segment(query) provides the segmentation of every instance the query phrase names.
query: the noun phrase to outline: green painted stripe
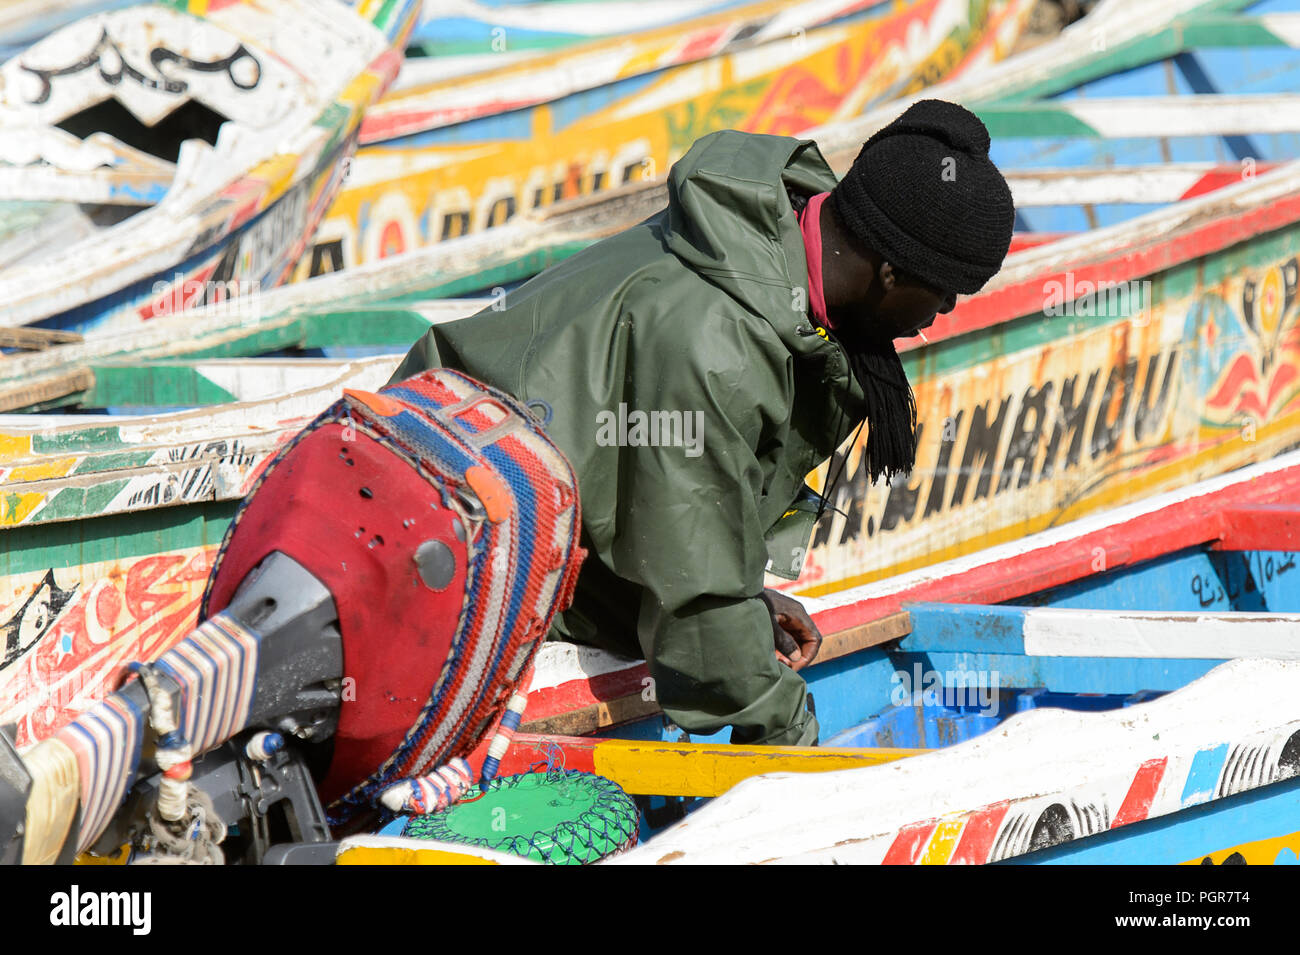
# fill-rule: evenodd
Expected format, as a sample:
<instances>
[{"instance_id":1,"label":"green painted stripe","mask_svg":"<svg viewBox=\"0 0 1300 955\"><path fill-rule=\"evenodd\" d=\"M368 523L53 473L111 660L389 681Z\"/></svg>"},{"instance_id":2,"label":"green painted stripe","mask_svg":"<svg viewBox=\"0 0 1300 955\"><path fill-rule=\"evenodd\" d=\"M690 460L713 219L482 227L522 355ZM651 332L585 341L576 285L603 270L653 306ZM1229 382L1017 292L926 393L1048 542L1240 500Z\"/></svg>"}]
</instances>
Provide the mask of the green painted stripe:
<instances>
[{"instance_id":1,"label":"green painted stripe","mask_svg":"<svg viewBox=\"0 0 1300 955\"><path fill-rule=\"evenodd\" d=\"M337 101L330 104L322 113L314 125L329 130L329 136L319 155L321 159L339 161L339 150L341 145L354 128L353 122L354 116L353 111L343 104ZM332 172L332 168L328 166L320 166L312 173L316 178L316 182L320 182Z\"/></svg>"},{"instance_id":2,"label":"green painted stripe","mask_svg":"<svg viewBox=\"0 0 1300 955\"><path fill-rule=\"evenodd\" d=\"M304 317L305 330L304 348L317 348L329 346L368 346L391 345L406 348L430 328L430 321L417 312L408 308L379 305L366 308L344 308L319 311Z\"/></svg>"},{"instance_id":3,"label":"green painted stripe","mask_svg":"<svg viewBox=\"0 0 1300 955\"><path fill-rule=\"evenodd\" d=\"M378 13L373 20L374 25L382 30L386 30L393 18L395 12L403 2L403 0L386 0Z\"/></svg>"},{"instance_id":4,"label":"green painted stripe","mask_svg":"<svg viewBox=\"0 0 1300 955\"><path fill-rule=\"evenodd\" d=\"M212 382L191 365L144 362L136 364L93 365L95 382L86 399L86 404L95 407L189 407L224 403L237 400L236 396Z\"/></svg>"},{"instance_id":5,"label":"green painted stripe","mask_svg":"<svg viewBox=\"0 0 1300 955\"><path fill-rule=\"evenodd\" d=\"M489 41L473 39L455 40L443 40L435 39L416 43L406 49L406 59L470 55L490 55L496 53ZM544 52L556 50L602 38L576 34L553 34L542 36L535 35L523 40L513 40L508 46L509 52Z\"/></svg>"},{"instance_id":6,"label":"green painted stripe","mask_svg":"<svg viewBox=\"0 0 1300 955\"><path fill-rule=\"evenodd\" d=\"M974 110L987 127L991 138L1020 137L1079 137L1100 138L1102 133L1073 115L1070 106L1062 104L1035 104L1009 105L980 105Z\"/></svg>"},{"instance_id":7,"label":"green painted stripe","mask_svg":"<svg viewBox=\"0 0 1300 955\"><path fill-rule=\"evenodd\" d=\"M50 435L37 434L32 437L32 452L52 455L110 450L128 447L122 439L117 425L84 428L74 432L54 433Z\"/></svg>"},{"instance_id":8,"label":"green painted stripe","mask_svg":"<svg viewBox=\"0 0 1300 955\"><path fill-rule=\"evenodd\" d=\"M1183 30L1184 45L1190 48L1241 47L1289 47L1288 43L1269 29L1263 21L1257 18L1234 16L1206 16L1186 24Z\"/></svg>"},{"instance_id":9,"label":"green painted stripe","mask_svg":"<svg viewBox=\"0 0 1300 955\"><path fill-rule=\"evenodd\" d=\"M128 483L128 479L115 479L87 487L65 487L56 492L28 520L28 525L77 519L99 514Z\"/></svg>"},{"instance_id":10,"label":"green painted stripe","mask_svg":"<svg viewBox=\"0 0 1300 955\"><path fill-rule=\"evenodd\" d=\"M224 501L161 508L140 512L33 526L25 525L0 532L0 580L12 575L79 566L83 564L119 560L129 560L166 552L220 543L238 502Z\"/></svg>"},{"instance_id":11,"label":"green painted stripe","mask_svg":"<svg viewBox=\"0 0 1300 955\"><path fill-rule=\"evenodd\" d=\"M598 240L591 239L564 242L482 269L471 274L394 292L380 300L389 304L409 303L431 298L445 298L468 297L501 284L529 279L549 267L575 254ZM359 306L364 307L363 300L353 299Z\"/></svg>"},{"instance_id":12,"label":"green painted stripe","mask_svg":"<svg viewBox=\"0 0 1300 955\"><path fill-rule=\"evenodd\" d=\"M1213 255L1183 263L1153 275L1140 277L1130 302L1108 296L1098 296L1107 307L1092 315L1067 314L1050 316L1043 313L1024 315L983 330L938 341L900 356L909 377L952 375L1028 349L1040 349L1044 346L1125 319L1145 307L1146 287L1140 283L1149 278L1151 303L1175 302L1197 295L1199 290L1212 290L1231 277L1300 255L1300 226L1252 238ZM1049 291L1044 289L1044 305Z\"/></svg>"},{"instance_id":13,"label":"green painted stripe","mask_svg":"<svg viewBox=\"0 0 1300 955\"><path fill-rule=\"evenodd\" d=\"M133 452L126 452L102 454L85 458L77 464L71 473L73 475L92 473L138 467L146 464L154 453L152 449Z\"/></svg>"},{"instance_id":14,"label":"green painted stripe","mask_svg":"<svg viewBox=\"0 0 1300 955\"><path fill-rule=\"evenodd\" d=\"M1189 48L1185 34L1187 27L1199 19L1237 10L1250 5L1256 0L1222 0L1208 3L1153 34L1135 38L1113 47L1107 46L1104 28L1098 28L1088 40L1102 46L1095 55L1071 67L1058 69L1039 81L1028 83L998 97L999 102L1019 102L1051 96L1094 80L1176 55Z\"/></svg>"}]
</instances>

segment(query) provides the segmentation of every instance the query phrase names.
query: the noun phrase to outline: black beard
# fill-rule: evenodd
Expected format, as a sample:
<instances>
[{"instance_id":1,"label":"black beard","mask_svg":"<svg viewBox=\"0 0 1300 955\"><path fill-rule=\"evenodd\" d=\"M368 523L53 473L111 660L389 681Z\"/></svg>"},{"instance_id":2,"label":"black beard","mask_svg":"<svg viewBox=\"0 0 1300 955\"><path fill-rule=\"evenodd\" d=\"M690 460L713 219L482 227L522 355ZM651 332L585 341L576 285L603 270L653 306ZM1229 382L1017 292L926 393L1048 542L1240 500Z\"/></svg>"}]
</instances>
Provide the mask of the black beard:
<instances>
[{"instance_id":1,"label":"black beard","mask_svg":"<svg viewBox=\"0 0 1300 955\"><path fill-rule=\"evenodd\" d=\"M895 474L908 474L915 465L917 413L915 397L893 342L854 335L841 335L840 339L847 350L851 372L862 390L866 404L865 417L868 431L864 447L865 465L873 483L883 476L888 483Z\"/></svg>"}]
</instances>

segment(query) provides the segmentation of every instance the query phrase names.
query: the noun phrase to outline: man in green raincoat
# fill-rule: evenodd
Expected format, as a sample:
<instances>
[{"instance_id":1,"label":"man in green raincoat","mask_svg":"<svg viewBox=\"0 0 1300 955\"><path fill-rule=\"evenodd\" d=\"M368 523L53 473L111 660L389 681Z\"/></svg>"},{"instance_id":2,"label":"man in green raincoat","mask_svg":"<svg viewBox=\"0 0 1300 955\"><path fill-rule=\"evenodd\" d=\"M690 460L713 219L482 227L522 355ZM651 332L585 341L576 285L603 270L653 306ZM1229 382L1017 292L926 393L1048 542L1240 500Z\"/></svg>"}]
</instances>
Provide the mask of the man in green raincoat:
<instances>
[{"instance_id":1,"label":"man in green raincoat","mask_svg":"<svg viewBox=\"0 0 1300 955\"><path fill-rule=\"evenodd\" d=\"M988 132L974 115L951 103L920 101L870 139L840 185L812 141L723 130L700 139L669 173L669 206L659 214L566 260L508 294L504 307L432 328L411 350L393 377L394 382L436 365L456 368L512 394L549 419L547 429L578 475L586 559L571 608L556 620L557 637L648 660L657 700L669 717L689 733L710 734L730 725L736 743L816 744L819 729L798 670L813 659L822 637L795 600L765 589L766 536L803 490L804 478L865 420L867 465L873 478L910 470L914 459L915 405L892 340L916 334L961 293L974 293L997 271L1008 248L1014 212L1006 183L988 158Z\"/></svg>"}]
</instances>

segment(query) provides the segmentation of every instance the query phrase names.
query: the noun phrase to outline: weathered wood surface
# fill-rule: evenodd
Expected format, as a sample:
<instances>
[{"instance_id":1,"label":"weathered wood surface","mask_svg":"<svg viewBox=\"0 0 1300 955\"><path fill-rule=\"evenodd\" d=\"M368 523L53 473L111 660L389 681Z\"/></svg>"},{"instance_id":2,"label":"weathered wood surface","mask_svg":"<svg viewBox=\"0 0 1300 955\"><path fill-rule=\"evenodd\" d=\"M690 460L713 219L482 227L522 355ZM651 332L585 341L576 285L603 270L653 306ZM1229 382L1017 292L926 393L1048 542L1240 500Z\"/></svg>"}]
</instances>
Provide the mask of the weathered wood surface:
<instances>
[{"instance_id":1,"label":"weathered wood surface","mask_svg":"<svg viewBox=\"0 0 1300 955\"><path fill-rule=\"evenodd\" d=\"M914 632L914 613L935 604L991 604L1007 602L1095 577L1099 572L1131 567L1205 544L1230 550L1300 551L1290 525L1278 520L1269 534L1231 520L1232 515L1300 494L1300 453L1294 453L1189 487L1123 506L972 554L821 598L802 598L826 639L818 659L804 673L816 685L819 668L832 659L894 641L906 652L953 651L929 615L923 637ZM646 664L587 648L548 643L541 651L523 728L528 732L579 735L655 715L659 708L645 692L651 682ZM1018 650L986 614L972 618L961 639L971 643L971 633L990 632L1006 652L1027 653L1022 637ZM1289 652L1286 625L1270 637L1275 658ZM1210 614L1230 609L1222 594L1206 608ZM1010 608L998 611L1021 621L1028 611ZM1226 643L1219 659L1240 655ZM1157 591L1151 591L1148 600L1166 599ZM978 648L990 652L987 640Z\"/></svg>"},{"instance_id":2,"label":"weathered wood surface","mask_svg":"<svg viewBox=\"0 0 1300 955\"><path fill-rule=\"evenodd\" d=\"M1238 660L1222 666L1185 689L1132 709L1092 714L1047 709L1013 716L995 733L946 749L881 766L822 774L773 775L747 780L642 846L610 861L615 864L793 863L977 864L1012 859L1034 860L1031 851L1062 847L1080 839L1133 826L1130 850L1154 864L1190 861L1248 838L1285 836L1300 829L1300 805L1293 799L1300 766L1300 661ZM1225 809L1235 806L1232 796L1250 792L1290 807L1214 829L1211 839L1194 821L1221 799ZM1151 838L1143 820L1165 819L1164 838ZM815 813L791 813L791 806L816 807ZM1172 839L1168 826L1182 827Z\"/></svg>"},{"instance_id":3,"label":"weathered wood surface","mask_svg":"<svg viewBox=\"0 0 1300 955\"><path fill-rule=\"evenodd\" d=\"M396 90L368 112L344 190L323 223L312 250L299 266L298 278L353 266L461 235L502 228L524 215L581 194L603 195L629 181L660 179L697 137L728 126L754 132L795 135L813 126L853 116L870 106L923 87L973 62L992 62L1010 51L1033 5L1025 0L933 0L893 5L875 0L777 2L764 0L709 11L687 21L513 61L478 76L458 76Z\"/></svg>"},{"instance_id":4,"label":"weathered wood surface","mask_svg":"<svg viewBox=\"0 0 1300 955\"><path fill-rule=\"evenodd\" d=\"M1 67L0 120L8 132L0 149L0 191L80 201L136 202L148 208L76 242L56 242L0 271L0 324L13 326L47 318L69 328L124 327L203 298L212 282L226 287L273 286L284 280L339 186L338 165L352 151L363 112L393 80L417 8L415 0L387 3L365 0L352 9L334 0L313 4L300 0L220 4L195 0L182 13L175 4L146 4L78 21L48 36ZM137 152L107 144L105 134L82 141L58 125L104 99L107 93L146 127L155 124L184 103L198 103L227 120L214 147L193 138L182 143L164 196L157 195L168 167L143 164ZM212 68L174 68L169 83L152 76L151 55L167 50ZM125 82L90 66L103 55L131 66ZM105 163L125 176L121 181L95 168ZM317 63L328 49L332 68L322 72ZM285 23L293 23L293 44L283 43Z\"/></svg>"},{"instance_id":5,"label":"weathered wood surface","mask_svg":"<svg viewBox=\"0 0 1300 955\"><path fill-rule=\"evenodd\" d=\"M719 796L744 779L770 773L816 773L878 765L923 754L928 750L875 747L796 747L707 744L565 736L556 734L518 733L500 762L500 775L527 772L546 762L548 752L559 751L558 769L588 771L612 780L630 794L697 797ZM476 772L487 752L487 740L467 759Z\"/></svg>"}]
</instances>

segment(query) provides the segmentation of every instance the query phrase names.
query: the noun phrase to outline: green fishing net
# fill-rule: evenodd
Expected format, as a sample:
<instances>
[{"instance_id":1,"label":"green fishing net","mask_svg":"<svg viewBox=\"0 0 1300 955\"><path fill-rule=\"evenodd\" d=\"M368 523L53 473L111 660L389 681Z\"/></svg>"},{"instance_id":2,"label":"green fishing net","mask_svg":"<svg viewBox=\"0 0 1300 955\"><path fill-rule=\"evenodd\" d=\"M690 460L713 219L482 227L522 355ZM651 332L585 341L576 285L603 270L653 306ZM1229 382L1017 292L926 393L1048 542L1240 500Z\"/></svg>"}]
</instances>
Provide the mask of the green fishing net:
<instances>
[{"instance_id":1,"label":"green fishing net","mask_svg":"<svg viewBox=\"0 0 1300 955\"><path fill-rule=\"evenodd\" d=\"M586 864L631 847L636 842L640 816L632 799L614 782L594 774L564 770L499 777L491 781L486 792L457 803L445 811L411 817L400 834L407 837L440 841L498 850L550 864Z\"/></svg>"}]
</instances>

